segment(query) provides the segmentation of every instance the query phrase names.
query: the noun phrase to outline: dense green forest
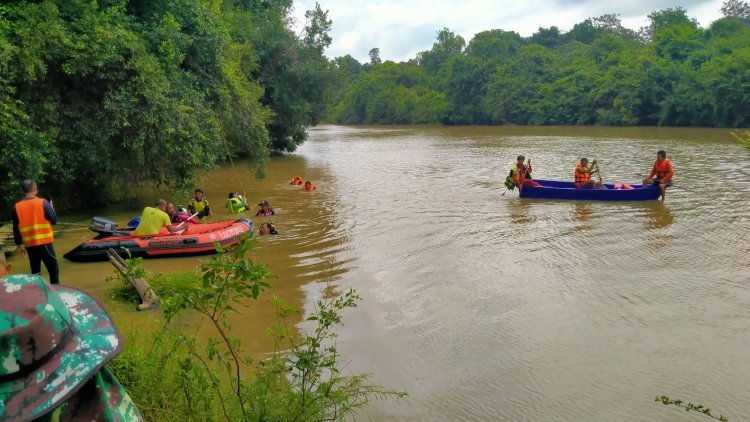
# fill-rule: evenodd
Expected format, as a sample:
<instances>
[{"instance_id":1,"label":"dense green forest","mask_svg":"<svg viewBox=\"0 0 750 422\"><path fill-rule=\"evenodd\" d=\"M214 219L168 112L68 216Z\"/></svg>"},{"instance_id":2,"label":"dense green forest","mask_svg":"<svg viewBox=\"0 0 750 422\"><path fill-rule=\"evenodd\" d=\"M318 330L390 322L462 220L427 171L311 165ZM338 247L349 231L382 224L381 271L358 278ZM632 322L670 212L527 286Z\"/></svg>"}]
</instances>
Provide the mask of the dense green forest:
<instances>
[{"instance_id":1,"label":"dense green forest","mask_svg":"<svg viewBox=\"0 0 750 422\"><path fill-rule=\"evenodd\" d=\"M21 179L32 178L42 182L45 196L63 196L67 207L96 204L119 197L127 186L143 183L186 188L201 174L229 155L246 157L261 170L271 151L293 151L305 138L305 130L322 117L332 81L331 62L322 54L331 41L328 32L332 23L318 5L307 13L302 31L291 22L291 0L47 0L43 1L7 1L0 5L0 175L0 214L6 217L12 203L19 198Z\"/></svg>"},{"instance_id":2,"label":"dense green forest","mask_svg":"<svg viewBox=\"0 0 750 422\"><path fill-rule=\"evenodd\" d=\"M703 28L680 7L656 11L648 15L650 24L637 32L623 27L617 15L606 15L577 23L570 31L563 33L557 27L541 28L527 39L516 33L495 29L478 33L468 42L446 28L439 32L431 50L420 52L415 59L400 63L380 60L378 49L370 50L370 63L360 64L349 55L335 60L340 89L334 98L336 103L330 117L333 122L348 124L408 124L437 123L459 125L654 125L720 127L746 127L750 122L750 7L747 2L731 0L724 3L721 11L724 17Z\"/></svg>"}]
</instances>

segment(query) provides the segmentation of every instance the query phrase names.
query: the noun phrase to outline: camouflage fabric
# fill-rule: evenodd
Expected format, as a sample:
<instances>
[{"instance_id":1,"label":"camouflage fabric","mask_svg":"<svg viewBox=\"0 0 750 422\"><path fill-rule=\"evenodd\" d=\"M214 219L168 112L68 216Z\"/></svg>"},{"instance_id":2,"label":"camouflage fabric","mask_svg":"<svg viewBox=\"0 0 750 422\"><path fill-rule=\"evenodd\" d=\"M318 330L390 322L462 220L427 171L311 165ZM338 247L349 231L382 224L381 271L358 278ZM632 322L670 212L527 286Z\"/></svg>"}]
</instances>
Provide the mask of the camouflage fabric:
<instances>
[{"instance_id":1,"label":"camouflage fabric","mask_svg":"<svg viewBox=\"0 0 750 422\"><path fill-rule=\"evenodd\" d=\"M121 422L140 421L142 418L137 408L119 382L109 369L105 366L90 379L63 407L59 422L76 421L94 421Z\"/></svg>"},{"instance_id":2,"label":"camouflage fabric","mask_svg":"<svg viewBox=\"0 0 750 422\"><path fill-rule=\"evenodd\" d=\"M122 338L106 311L92 298L80 291L69 287L47 284L38 275L15 275L0 279L0 421L11 420L28 420L45 415L70 398L108 362L122 350ZM117 396L121 390L113 390L102 382L103 390ZM109 375L106 371L101 378L106 380Z\"/></svg>"}]
</instances>

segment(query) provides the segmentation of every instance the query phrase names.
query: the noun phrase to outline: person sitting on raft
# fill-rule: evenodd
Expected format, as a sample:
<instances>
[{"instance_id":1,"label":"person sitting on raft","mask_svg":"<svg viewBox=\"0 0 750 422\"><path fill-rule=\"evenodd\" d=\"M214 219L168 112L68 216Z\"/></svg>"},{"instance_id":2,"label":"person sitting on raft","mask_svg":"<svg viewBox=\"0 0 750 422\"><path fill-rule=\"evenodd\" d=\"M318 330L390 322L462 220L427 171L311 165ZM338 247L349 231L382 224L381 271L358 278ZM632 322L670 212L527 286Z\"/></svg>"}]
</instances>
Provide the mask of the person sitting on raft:
<instances>
[{"instance_id":1,"label":"person sitting on raft","mask_svg":"<svg viewBox=\"0 0 750 422\"><path fill-rule=\"evenodd\" d=\"M299 177L293 177L290 182L291 185L302 185L303 183L302 179Z\"/></svg>"},{"instance_id":2,"label":"person sitting on raft","mask_svg":"<svg viewBox=\"0 0 750 422\"><path fill-rule=\"evenodd\" d=\"M202 189L197 189L193 192L195 193L195 198L191 199L189 204L188 209L191 215L198 213L198 218L201 219L207 216L213 217L210 208L208 200L204 197L204 193Z\"/></svg>"},{"instance_id":3,"label":"person sitting on raft","mask_svg":"<svg viewBox=\"0 0 750 422\"><path fill-rule=\"evenodd\" d=\"M256 216L270 216L275 215L275 211L271 208L269 203L267 200L263 200L258 204L261 208L256 214Z\"/></svg>"},{"instance_id":4,"label":"person sitting on raft","mask_svg":"<svg viewBox=\"0 0 750 422\"><path fill-rule=\"evenodd\" d=\"M542 186L542 185L532 180L532 172L531 161L529 158L526 164L524 164L525 157L522 155L517 156L517 162L511 169L509 176L506 178L505 185L509 190L513 190L517 185L520 190L524 186Z\"/></svg>"},{"instance_id":5,"label":"person sitting on raft","mask_svg":"<svg viewBox=\"0 0 750 422\"><path fill-rule=\"evenodd\" d=\"M588 165L588 159L584 157L580 161L576 166L574 174L574 183L577 189L606 189L602 183L591 180L590 179L591 174L595 173L599 170L592 170ZM596 165L596 160L592 160L592 166Z\"/></svg>"},{"instance_id":6,"label":"person sitting on raft","mask_svg":"<svg viewBox=\"0 0 750 422\"><path fill-rule=\"evenodd\" d=\"M143 236L159 234L162 230L164 226L169 234L184 230L188 225L184 222L176 226L173 226L169 216L166 212L167 202L163 199L158 199L155 203L155 207L145 207L141 216L140 221L134 233L135 236Z\"/></svg>"},{"instance_id":7,"label":"person sitting on raft","mask_svg":"<svg viewBox=\"0 0 750 422\"><path fill-rule=\"evenodd\" d=\"M249 208L248 204L242 196L234 192L229 192L227 203L227 207L232 214L241 213L247 211Z\"/></svg>"},{"instance_id":8,"label":"person sitting on raft","mask_svg":"<svg viewBox=\"0 0 750 422\"><path fill-rule=\"evenodd\" d=\"M671 182L674 175L674 170L670 161L666 157L666 153L663 149L657 152L657 156L652 169L649 175L643 182L644 189L648 185L653 184L659 186L661 198L664 202L666 187L672 184Z\"/></svg>"},{"instance_id":9,"label":"person sitting on raft","mask_svg":"<svg viewBox=\"0 0 750 422\"><path fill-rule=\"evenodd\" d=\"M200 222L195 218L188 215L186 210L182 206L178 206L176 210L174 203L168 202L165 213L166 212L173 224L178 223L186 222L194 224L199 224Z\"/></svg>"},{"instance_id":10,"label":"person sitting on raft","mask_svg":"<svg viewBox=\"0 0 750 422\"><path fill-rule=\"evenodd\" d=\"M278 233L273 222L266 222L261 225L258 231L260 235L277 235Z\"/></svg>"},{"instance_id":11,"label":"person sitting on raft","mask_svg":"<svg viewBox=\"0 0 750 422\"><path fill-rule=\"evenodd\" d=\"M307 182L306 180L302 189L305 191L312 191L316 189L315 185L313 184L308 180Z\"/></svg>"}]
</instances>

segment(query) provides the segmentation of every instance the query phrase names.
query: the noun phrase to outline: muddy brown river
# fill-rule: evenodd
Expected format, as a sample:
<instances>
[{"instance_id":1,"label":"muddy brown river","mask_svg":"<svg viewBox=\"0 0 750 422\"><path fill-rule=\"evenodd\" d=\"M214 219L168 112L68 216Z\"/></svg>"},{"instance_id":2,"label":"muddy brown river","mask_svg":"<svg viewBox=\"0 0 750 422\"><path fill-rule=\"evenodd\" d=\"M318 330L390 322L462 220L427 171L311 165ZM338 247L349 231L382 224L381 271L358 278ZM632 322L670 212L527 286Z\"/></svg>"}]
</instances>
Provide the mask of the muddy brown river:
<instances>
[{"instance_id":1,"label":"muddy brown river","mask_svg":"<svg viewBox=\"0 0 750 422\"><path fill-rule=\"evenodd\" d=\"M230 165L212 172L202 185L215 210L216 220L230 218L224 207L227 192L246 190L252 205L266 198L278 214L272 218L281 235L261 238L253 255L275 274L272 292L308 311L330 282L339 289L354 287L365 300L346 313L337 343L347 373L372 372L374 383L410 393L406 400L373 402L357 419L413 421L496 420L523 421L701 421L707 418L653 402L661 394L704 404L736 421L750 419L750 153L722 130L707 129L576 127L356 127L322 126L310 130L310 139L294 154L270 159L267 178L258 182L243 164L238 162L239 179ZM518 153L531 157L537 179L570 179L580 157L599 160L603 181L637 183L650 169L658 149L666 150L678 174L665 202L612 203L521 200L515 192L504 193L503 180ZM232 321L246 348L257 355L272 348L262 329L274 320L269 294ZM113 271L108 263L81 264L62 262L61 280L103 297L105 290L103 279ZM164 272L193 268L206 258L146 260L148 270ZM58 232L55 244L60 256L91 234L84 230ZM119 222L138 214L143 204L95 212ZM114 307L125 329L153 318ZM287 184L293 175L312 180L319 188L309 194ZM91 215L61 216L65 222L85 224ZM28 271L28 264L13 257L15 272ZM257 226L269 218L252 217ZM156 193L142 194L149 203ZM56 230L77 228L59 225Z\"/></svg>"}]
</instances>

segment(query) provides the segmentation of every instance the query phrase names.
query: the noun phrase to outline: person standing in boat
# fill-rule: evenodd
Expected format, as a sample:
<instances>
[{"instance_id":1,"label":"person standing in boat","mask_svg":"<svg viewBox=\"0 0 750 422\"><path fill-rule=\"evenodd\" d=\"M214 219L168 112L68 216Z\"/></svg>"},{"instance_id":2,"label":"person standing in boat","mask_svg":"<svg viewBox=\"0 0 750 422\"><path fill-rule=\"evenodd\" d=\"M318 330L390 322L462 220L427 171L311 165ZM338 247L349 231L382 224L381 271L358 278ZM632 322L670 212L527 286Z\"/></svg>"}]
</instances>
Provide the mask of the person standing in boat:
<instances>
[{"instance_id":1,"label":"person standing in boat","mask_svg":"<svg viewBox=\"0 0 750 422\"><path fill-rule=\"evenodd\" d=\"M158 199L155 203L155 207L145 207L142 214L140 221L134 233L135 236L145 236L159 234L164 226L169 233L178 232L186 228L186 223L184 222L176 226L172 226L172 222L168 214L166 213L167 203L164 199Z\"/></svg>"},{"instance_id":2,"label":"person standing in boat","mask_svg":"<svg viewBox=\"0 0 750 422\"><path fill-rule=\"evenodd\" d=\"M191 215L198 214L197 218L201 219L208 216L213 217L210 208L208 200L204 197L204 193L202 189L197 189L194 191L195 197L189 201L188 209Z\"/></svg>"},{"instance_id":3,"label":"person standing in boat","mask_svg":"<svg viewBox=\"0 0 750 422\"><path fill-rule=\"evenodd\" d=\"M589 176L599 170L592 170L588 165L588 159L584 157L580 161L576 166L574 177L574 183L577 189L605 189L602 183L591 180ZM597 162L593 159L592 166L596 166Z\"/></svg>"},{"instance_id":4,"label":"person standing in boat","mask_svg":"<svg viewBox=\"0 0 750 422\"><path fill-rule=\"evenodd\" d=\"M521 190L523 186L542 186L542 185L532 180L532 170L530 157L524 164L525 158L522 154L517 157L517 162L511 169L510 173L505 182L506 187L511 190L517 186Z\"/></svg>"},{"instance_id":5,"label":"person standing in boat","mask_svg":"<svg viewBox=\"0 0 750 422\"><path fill-rule=\"evenodd\" d=\"M15 204L12 211L13 233L18 254L23 257L28 256L32 274L40 274L42 261L49 274L50 284L59 284L59 267L53 243L54 238L52 226L56 224L57 217L52 205L49 201L37 197L37 185L33 180L27 179L22 182L24 198Z\"/></svg>"},{"instance_id":6,"label":"person standing in boat","mask_svg":"<svg viewBox=\"0 0 750 422\"><path fill-rule=\"evenodd\" d=\"M666 187L672 184L671 182L674 175L674 169L664 150L657 151L657 156L651 171L647 177L643 182L643 187L653 184L659 186L661 198L664 202Z\"/></svg>"}]
</instances>

